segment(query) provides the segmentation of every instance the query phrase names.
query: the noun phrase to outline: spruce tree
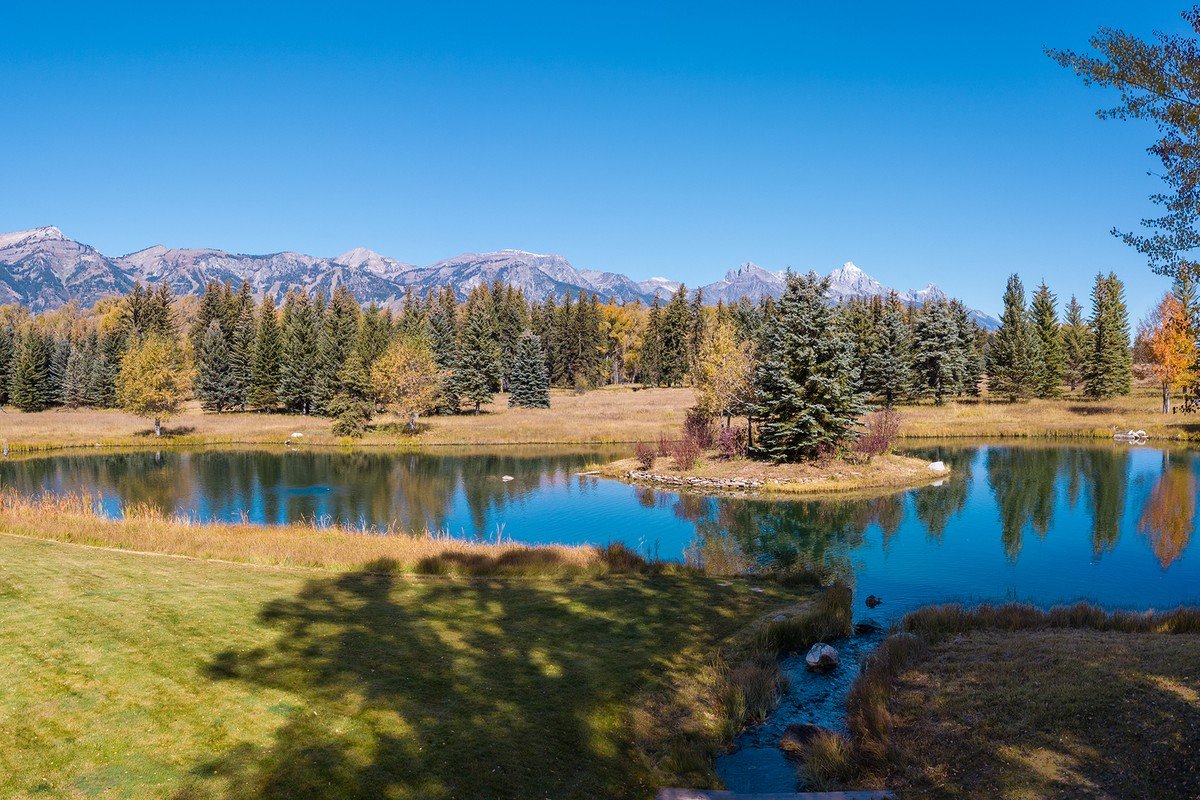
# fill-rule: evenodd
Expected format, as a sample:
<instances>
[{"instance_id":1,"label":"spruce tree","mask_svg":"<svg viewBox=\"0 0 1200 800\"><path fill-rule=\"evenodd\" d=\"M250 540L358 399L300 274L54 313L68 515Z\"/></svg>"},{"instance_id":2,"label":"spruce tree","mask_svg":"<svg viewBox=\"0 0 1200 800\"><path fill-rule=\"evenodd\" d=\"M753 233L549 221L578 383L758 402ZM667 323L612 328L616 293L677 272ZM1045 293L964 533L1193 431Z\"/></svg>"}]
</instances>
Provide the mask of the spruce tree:
<instances>
[{"instance_id":1,"label":"spruce tree","mask_svg":"<svg viewBox=\"0 0 1200 800\"><path fill-rule=\"evenodd\" d=\"M1031 322L1029 311L1026 305L1024 289L1019 276L1014 273L1009 277L1003 300L1003 309L1000 328L993 337L988 354L988 367L989 389L993 394L1005 396L1013 402L1027 397L1042 383L1041 357L1037 332Z\"/></svg>"},{"instance_id":2,"label":"spruce tree","mask_svg":"<svg viewBox=\"0 0 1200 800\"><path fill-rule=\"evenodd\" d=\"M317 325L315 304L303 293L291 292L284 303L278 394L279 401L290 410L306 414L312 410L313 382L315 372Z\"/></svg>"},{"instance_id":3,"label":"spruce tree","mask_svg":"<svg viewBox=\"0 0 1200 800\"><path fill-rule=\"evenodd\" d=\"M1102 399L1130 393L1132 386L1132 369L1129 345L1130 335L1128 311L1124 298L1124 286L1115 274L1110 272L1107 276L1098 273L1092 292L1093 311L1090 326L1092 334L1090 351L1085 366L1085 394L1092 399Z\"/></svg>"},{"instance_id":4,"label":"spruce tree","mask_svg":"<svg viewBox=\"0 0 1200 800\"><path fill-rule=\"evenodd\" d=\"M1090 352L1090 330L1083 316L1083 310L1076 297L1072 295L1067 306L1062 332L1064 367L1064 379L1071 390L1076 390L1084 380L1086 363Z\"/></svg>"},{"instance_id":5,"label":"spruce tree","mask_svg":"<svg viewBox=\"0 0 1200 800\"><path fill-rule=\"evenodd\" d=\"M479 413L483 404L491 401L494 394L494 387L499 383L500 353L491 317L481 300L473 305L468 305L458 344L458 354L454 370L454 388L458 396L474 407L475 413Z\"/></svg>"},{"instance_id":6,"label":"spruce tree","mask_svg":"<svg viewBox=\"0 0 1200 800\"><path fill-rule=\"evenodd\" d=\"M763 334L759 363L754 378L756 397L753 414L761 421L755 454L776 462L795 461L831 453L854 437L857 421L866 410L859 392L851 342L837 331L835 313L823 299L829 283L810 272L806 275L787 275L787 288Z\"/></svg>"},{"instance_id":7,"label":"spruce tree","mask_svg":"<svg viewBox=\"0 0 1200 800\"><path fill-rule=\"evenodd\" d=\"M1039 350L1041 358L1041 368L1035 392L1040 398L1055 398L1061 396L1065 367L1061 327L1058 320L1056 306L1057 299L1043 280L1034 294L1031 309L1032 321L1039 343Z\"/></svg>"},{"instance_id":8,"label":"spruce tree","mask_svg":"<svg viewBox=\"0 0 1200 800\"><path fill-rule=\"evenodd\" d=\"M511 379L509 406L528 408L550 408L549 380L544 351L540 337L527 331L519 340L515 355Z\"/></svg>"},{"instance_id":9,"label":"spruce tree","mask_svg":"<svg viewBox=\"0 0 1200 800\"><path fill-rule=\"evenodd\" d=\"M374 363L386 350L392 340L393 328L390 312L384 313L373 301L362 314L358 337L355 347L368 371ZM423 338L427 335L427 331L423 330L423 322L413 322L413 329ZM415 298L410 286L404 302L408 303L410 297ZM417 314L416 320L420 320L424 315Z\"/></svg>"},{"instance_id":10,"label":"spruce tree","mask_svg":"<svg viewBox=\"0 0 1200 800\"><path fill-rule=\"evenodd\" d=\"M351 293L340 283L336 288L319 322L320 327L317 345L313 397L314 410L318 413L326 414L328 402L341 391L339 374L357 341L359 333L359 308Z\"/></svg>"},{"instance_id":11,"label":"spruce tree","mask_svg":"<svg viewBox=\"0 0 1200 800\"><path fill-rule=\"evenodd\" d=\"M690 361L688 354L688 345L691 326L691 316L687 300L687 288L681 285L663 311L658 343L659 351L658 358L659 384L666 386L682 385L687 378Z\"/></svg>"},{"instance_id":12,"label":"spruce tree","mask_svg":"<svg viewBox=\"0 0 1200 800\"><path fill-rule=\"evenodd\" d=\"M985 374L984 343L987 339L986 334L971 317L966 305L957 299L952 299L948 303L951 316L958 334L958 343L962 364L962 372L958 393L977 397L980 392L980 385Z\"/></svg>"},{"instance_id":13,"label":"spruce tree","mask_svg":"<svg viewBox=\"0 0 1200 800\"><path fill-rule=\"evenodd\" d=\"M0 407L9 403L8 390L9 381L14 363L16 346L16 336L14 330L6 325L0 325Z\"/></svg>"},{"instance_id":14,"label":"spruce tree","mask_svg":"<svg viewBox=\"0 0 1200 800\"><path fill-rule=\"evenodd\" d=\"M896 294L892 292L884 305L871 337L872 346L865 354L866 363L862 383L865 391L883 400L885 406L890 407L907 396L912 391L914 380L912 361L912 334L903 305Z\"/></svg>"},{"instance_id":15,"label":"spruce tree","mask_svg":"<svg viewBox=\"0 0 1200 800\"><path fill-rule=\"evenodd\" d=\"M256 334L256 321L253 299L248 295L237 303L237 315L235 319L232 337L228 340L229 350L229 362L232 405L244 411L248 405L250 392L253 380Z\"/></svg>"},{"instance_id":16,"label":"spruce tree","mask_svg":"<svg viewBox=\"0 0 1200 800\"><path fill-rule=\"evenodd\" d=\"M645 385L658 386L662 381L662 344L663 314L659 297L656 292L647 315L647 323L640 355L639 371L640 382Z\"/></svg>"},{"instance_id":17,"label":"spruce tree","mask_svg":"<svg viewBox=\"0 0 1200 800\"><path fill-rule=\"evenodd\" d=\"M928 301L915 317L913 357L917 388L923 394L932 395L937 405L943 404L945 397L957 394L962 388L967 365L961 337L949 304L944 298L939 297Z\"/></svg>"},{"instance_id":18,"label":"spruce tree","mask_svg":"<svg viewBox=\"0 0 1200 800\"><path fill-rule=\"evenodd\" d=\"M207 283L198 303L189 333L189 343L193 354L198 353L211 324L214 320L222 322L223 330L229 330L225 327L229 314L229 308L231 304L231 292L228 284L213 279Z\"/></svg>"},{"instance_id":19,"label":"spruce tree","mask_svg":"<svg viewBox=\"0 0 1200 800\"><path fill-rule=\"evenodd\" d=\"M219 320L214 319L210 323L196 353L196 376L194 386L195 394L203 409L220 413L234 406L237 399L235 395L228 343Z\"/></svg>"},{"instance_id":20,"label":"spruce tree","mask_svg":"<svg viewBox=\"0 0 1200 800\"><path fill-rule=\"evenodd\" d=\"M96 338L94 333L88 337L74 344L70 349L60 391L60 402L67 407L76 408L87 404L87 391L91 364L95 358Z\"/></svg>"},{"instance_id":21,"label":"spruce tree","mask_svg":"<svg viewBox=\"0 0 1200 800\"><path fill-rule=\"evenodd\" d=\"M371 401L371 386L370 375L360 354L356 351L351 351L338 375L339 391L327 405L327 413L335 419L331 432L340 436L360 437L365 434L374 411L374 405Z\"/></svg>"},{"instance_id":22,"label":"spruce tree","mask_svg":"<svg viewBox=\"0 0 1200 800\"><path fill-rule=\"evenodd\" d=\"M262 410L272 410L279 405L279 390L282 353L281 335L275 304L271 296L267 294L259 310L254 343L250 385L247 400L249 406Z\"/></svg>"},{"instance_id":23,"label":"spruce tree","mask_svg":"<svg viewBox=\"0 0 1200 800\"><path fill-rule=\"evenodd\" d=\"M9 378L8 394L10 403L23 411L40 411L50 406L55 399L50 375L53 346L51 338L30 326L20 333Z\"/></svg>"},{"instance_id":24,"label":"spruce tree","mask_svg":"<svg viewBox=\"0 0 1200 800\"><path fill-rule=\"evenodd\" d=\"M73 348L71 338L65 335L56 337L51 335L52 349L50 372L50 388L52 400L51 404L61 404L69 359Z\"/></svg>"}]
</instances>

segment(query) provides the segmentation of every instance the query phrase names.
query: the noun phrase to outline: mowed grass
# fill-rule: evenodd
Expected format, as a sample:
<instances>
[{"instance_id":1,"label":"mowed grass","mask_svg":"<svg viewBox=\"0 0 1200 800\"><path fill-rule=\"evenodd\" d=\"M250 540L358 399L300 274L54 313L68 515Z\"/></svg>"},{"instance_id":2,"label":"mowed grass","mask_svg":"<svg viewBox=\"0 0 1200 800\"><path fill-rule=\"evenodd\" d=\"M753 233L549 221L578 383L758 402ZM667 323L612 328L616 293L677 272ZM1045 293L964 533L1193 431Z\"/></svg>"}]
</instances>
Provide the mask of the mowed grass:
<instances>
[{"instance_id":1,"label":"mowed grass","mask_svg":"<svg viewBox=\"0 0 1200 800\"><path fill-rule=\"evenodd\" d=\"M26 414L12 409L0 414L0 438L14 452L52 449L67 446L165 446L280 443L289 442L299 446L344 444L417 446L458 444L477 445L535 443L602 443L653 440L663 431L678 432L687 409L696 402L693 389L634 389L627 387L608 387L581 394L559 390L552 391L552 409L523 409L507 407L507 395L499 395L478 414L423 417L417 436L410 435L404 422L389 414L377 415L367 436L354 441L333 436L330 419L290 414L236 413L206 413L194 402L188 404L182 414L166 422L163 438L155 438L151 422L118 410L56 409Z\"/></svg>"},{"instance_id":2,"label":"mowed grass","mask_svg":"<svg viewBox=\"0 0 1200 800\"><path fill-rule=\"evenodd\" d=\"M234 798L645 798L663 781L712 782L710 761L696 758L696 740L715 749L728 724L701 687L713 677L714 655L733 634L798 596L767 584L754 593L750 583L684 575L636 574L577 580L420 577L362 568L336 573L243 565L97 549L0 534L0 796ZM690 737L692 749L672 747L680 737Z\"/></svg>"},{"instance_id":3,"label":"mowed grass","mask_svg":"<svg viewBox=\"0 0 1200 800\"><path fill-rule=\"evenodd\" d=\"M845 760L856 763L860 774L846 782L894 788L902 797L963 798L1195 798L1200 794L1200 610L1187 608L1157 614L1112 613L1084 604L1042 611L1029 606L1014 604L966 609L956 605L929 607L906 616L900 630L869 656L849 698L849 721L855 751Z\"/></svg>"}]
</instances>

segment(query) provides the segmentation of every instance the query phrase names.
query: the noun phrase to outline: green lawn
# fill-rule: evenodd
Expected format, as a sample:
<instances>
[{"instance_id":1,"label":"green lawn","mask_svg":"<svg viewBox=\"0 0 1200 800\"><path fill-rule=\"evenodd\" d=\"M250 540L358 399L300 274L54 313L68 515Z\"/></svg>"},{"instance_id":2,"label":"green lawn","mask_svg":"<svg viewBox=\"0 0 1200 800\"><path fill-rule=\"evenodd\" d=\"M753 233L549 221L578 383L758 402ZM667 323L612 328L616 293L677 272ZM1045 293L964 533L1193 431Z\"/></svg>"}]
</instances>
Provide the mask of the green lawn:
<instances>
[{"instance_id":1,"label":"green lawn","mask_svg":"<svg viewBox=\"0 0 1200 800\"><path fill-rule=\"evenodd\" d=\"M720 727L695 700L704 693L675 690L712 672L712 656L729 636L770 609L798 598L768 585L761 595L739 580L723 588L716 579L651 575L582 580L473 580L405 577L394 574L303 572L102 550L0 536L0 796L113 797L565 798L649 796L655 778L696 768L668 755L673 727Z\"/></svg>"}]
</instances>

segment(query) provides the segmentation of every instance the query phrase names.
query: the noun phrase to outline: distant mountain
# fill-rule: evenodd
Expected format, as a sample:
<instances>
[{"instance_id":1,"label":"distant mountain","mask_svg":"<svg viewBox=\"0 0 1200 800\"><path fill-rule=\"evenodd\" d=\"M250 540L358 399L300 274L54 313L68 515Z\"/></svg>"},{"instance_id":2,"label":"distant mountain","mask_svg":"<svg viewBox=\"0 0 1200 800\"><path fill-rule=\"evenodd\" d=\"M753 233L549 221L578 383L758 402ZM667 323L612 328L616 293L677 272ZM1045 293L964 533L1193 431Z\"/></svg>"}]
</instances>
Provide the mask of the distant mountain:
<instances>
[{"instance_id":1,"label":"distant mountain","mask_svg":"<svg viewBox=\"0 0 1200 800\"><path fill-rule=\"evenodd\" d=\"M582 291L625 302L651 302L656 294L665 301L681 284L661 276L638 282L620 273L576 269L564 256L513 250L463 254L422 268L360 247L328 259L289 251L263 255L236 254L209 248L183 249L154 246L114 259L65 236L58 228L46 227L0 235L0 303L20 302L37 311L55 308L74 300L87 307L106 295L124 293L137 281L150 284L166 280L177 294L198 293L211 281L248 282L258 296L270 295L278 301L290 288L329 293L337 286L348 287L361 301L396 306L410 287L421 294L450 284L461 299L476 285L498 282L518 288L535 301ZM702 289L706 303L782 296L786 272L767 270L748 261ZM886 295L891 290L849 262L830 273L830 300ZM920 305L942 290L931 284L924 289L899 294L905 301ZM976 320L991 330L999 323L984 312L971 311Z\"/></svg>"}]
</instances>

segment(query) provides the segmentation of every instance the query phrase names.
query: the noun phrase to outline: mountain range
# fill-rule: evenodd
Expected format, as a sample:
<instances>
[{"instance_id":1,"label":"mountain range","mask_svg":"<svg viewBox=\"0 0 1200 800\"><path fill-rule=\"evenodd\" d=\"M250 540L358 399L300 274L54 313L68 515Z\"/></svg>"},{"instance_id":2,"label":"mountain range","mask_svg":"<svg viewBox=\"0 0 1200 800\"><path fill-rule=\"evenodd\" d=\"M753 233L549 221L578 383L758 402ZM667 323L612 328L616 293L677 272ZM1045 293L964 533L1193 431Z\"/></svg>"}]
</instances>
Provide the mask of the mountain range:
<instances>
[{"instance_id":1,"label":"mountain range","mask_svg":"<svg viewBox=\"0 0 1200 800\"><path fill-rule=\"evenodd\" d=\"M237 254L211 248L183 249L158 245L114 258L69 237L53 226L0 234L0 303L21 303L36 311L52 309L74 301L85 307L108 295L126 292L137 281L150 284L166 280L177 293L197 293L210 281L249 282L256 294L280 299L290 288L330 293L335 286L344 285L361 301L395 307L410 286L420 293L450 284L462 298L476 285L498 281L518 288L535 301L583 290L620 301L651 302L656 294L665 299L679 288L680 283L661 276L638 282L620 273L576 269L564 256L512 250L465 254L423 267L399 261L364 248L354 248L330 259L290 251L263 255ZM702 287L706 302L735 302L741 298L780 297L785 285L785 271L772 271L748 262L728 271L722 279ZM830 273L830 300L887 295L891 290L850 262ZM918 305L935 296L945 295L932 283L923 289L897 293L904 301ZM984 312L971 310L972 317L988 330L998 327L998 321Z\"/></svg>"}]
</instances>

